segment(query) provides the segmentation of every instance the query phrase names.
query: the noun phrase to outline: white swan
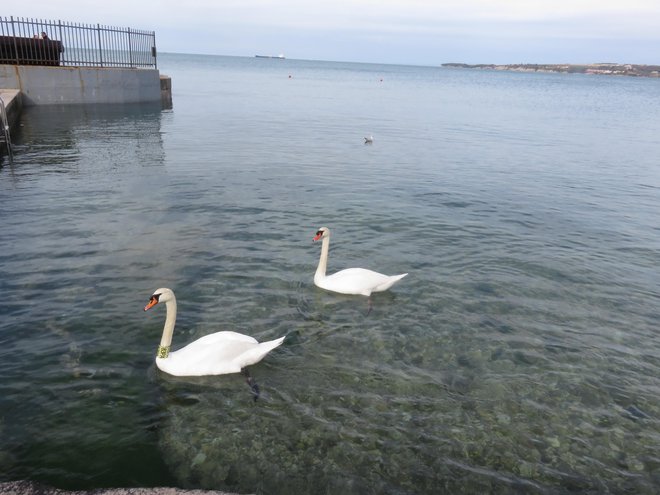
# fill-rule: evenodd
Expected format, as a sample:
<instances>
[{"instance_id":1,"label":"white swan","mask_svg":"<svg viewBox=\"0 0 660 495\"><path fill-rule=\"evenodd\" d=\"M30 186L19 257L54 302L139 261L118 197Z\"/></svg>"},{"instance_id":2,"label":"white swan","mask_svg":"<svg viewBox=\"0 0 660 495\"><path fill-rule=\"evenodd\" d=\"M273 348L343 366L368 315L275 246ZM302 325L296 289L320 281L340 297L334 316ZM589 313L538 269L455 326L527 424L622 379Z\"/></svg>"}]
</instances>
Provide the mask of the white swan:
<instances>
[{"instance_id":1,"label":"white swan","mask_svg":"<svg viewBox=\"0 0 660 495\"><path fill-rule=\"evenodd\" d=\"M346 294L370 296L372 292L379 292L387 290L395 283L407 275L407 273L392 276L386 275L370 270L362 268L351 268L342 270L331 275L326 276L327 265L329 249L330 231L327 227L321 227L317 232L313 240L316 241L322 238L322 244L320 260L314 278L315 285L323 289L335 292Z\"/></svg>"},{"instance_id":2,"label":"white swan","mask_svg":"<svg viewBox=\"0 0 660 495\"><path fill-rule=\"evenodd\" d=\"M192 376L215 375L240 372L245 367L259 362L269 352L280 345L285 337L270 341L260 343L252 337L231 331L222 331L204 336L197 340L174 352L170 352L170 347L175 324L177 307L175 295L171 289L161 288L154 292L144 310L146 311L157 304L166 303L166 319L160 344L156 358L156 364L158 368L167 373L176 376Z\"/></svg>"}]
</instances>

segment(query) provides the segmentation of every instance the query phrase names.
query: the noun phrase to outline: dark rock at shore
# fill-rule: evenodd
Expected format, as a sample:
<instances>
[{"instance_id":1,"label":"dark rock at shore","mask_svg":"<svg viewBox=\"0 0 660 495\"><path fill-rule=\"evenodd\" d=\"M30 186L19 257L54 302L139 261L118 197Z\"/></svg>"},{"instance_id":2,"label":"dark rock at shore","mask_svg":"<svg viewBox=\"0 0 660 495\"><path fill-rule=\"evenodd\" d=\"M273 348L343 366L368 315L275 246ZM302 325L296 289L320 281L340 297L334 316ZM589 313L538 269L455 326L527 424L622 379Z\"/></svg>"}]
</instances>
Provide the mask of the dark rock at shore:
<instances>
[{"instance_id":1,"label":"dark rock at shore","mask_svg":"<svg viewBox=\"0 0 660 495\"><path fill-rule=\"evenodd\" d=\"M235 495L226 492L201 490L186 490L182 489L165 487L151 488L127 488L105 489L96 489L88 491L66 491L27 481L18 481L14 482L4 482L0 483L0 494L5 495Z\"/></svg>"}]
</instances>

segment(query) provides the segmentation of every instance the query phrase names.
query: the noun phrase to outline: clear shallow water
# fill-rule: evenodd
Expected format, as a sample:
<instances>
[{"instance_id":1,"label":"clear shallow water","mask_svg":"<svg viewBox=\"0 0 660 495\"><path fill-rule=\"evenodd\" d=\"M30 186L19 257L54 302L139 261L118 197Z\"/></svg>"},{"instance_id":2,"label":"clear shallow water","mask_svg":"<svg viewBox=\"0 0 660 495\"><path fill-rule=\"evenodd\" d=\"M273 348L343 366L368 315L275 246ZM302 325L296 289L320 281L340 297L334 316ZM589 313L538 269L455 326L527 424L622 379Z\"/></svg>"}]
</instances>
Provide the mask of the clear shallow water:
<instances>
[{"instance_id":1,"label":"clear shallow water","mask_svg":"<svg viewBox=\"0 0 660 495\"><path fill-rule=\"evenodd\" d=\"M2 479L31 479L64 488L170 485L265 493L656 493L660 484L660 340L657 329L660 313L660 175L658 171L660 86L654 80L450 70L427 68L195 56L164 55L158 64L173 80L173 111L150 107L28 108L16 133L16 163L0 168L0 471ZM287 334L285 343L251 370L263 393L255 404L240 375L187 379L164 376L152 364L164 320L163 308L141 311L153 289L172 286L180 302L174 348L213 331L231 329L265 340ZM321 248L310 240L322 224L332 228L330 271L354 265L409 275L389 292L375 295L371 315L364 299L321 292L311 282ZM362 136L373 133L374 145L364 146Z\"/></svg>"}]
</instances>

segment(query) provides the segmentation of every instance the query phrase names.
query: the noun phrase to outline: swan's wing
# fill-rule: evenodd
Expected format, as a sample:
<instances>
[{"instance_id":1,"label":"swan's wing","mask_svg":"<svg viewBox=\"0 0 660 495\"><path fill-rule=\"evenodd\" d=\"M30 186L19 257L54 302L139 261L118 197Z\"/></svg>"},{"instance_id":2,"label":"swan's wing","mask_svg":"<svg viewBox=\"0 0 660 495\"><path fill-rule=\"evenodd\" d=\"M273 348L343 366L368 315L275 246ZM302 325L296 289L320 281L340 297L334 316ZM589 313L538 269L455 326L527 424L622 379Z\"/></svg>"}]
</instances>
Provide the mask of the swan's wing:
<instances>
[{"instance_id":1,"label":"swan's wing","mask_svg":"<svg viewBox=\"0 0 660 495\"><path fill-rule=\"evenodd\" d=\"M213 334L207 335L170 354L168 358L157 361L160 369L176 376L191 376L214 375L240 372L243 367L258 362L273 348L281 343L282 338L278 344L272 347L262 347L269 343L259 344L257 340L252 337L234 332L218 332Z\"/></svg>"},{"instance_id":2,"label":"swan's wing","mask_svg":"<svg viewBox=\"0 0 660 495\"><path fill-rule=\"evenodd\" d=\"M260 361L272 350L281 345L285 337L282 337L277 339L257 344L244 352L239 356L236 359L242 368L256 363Z\"/></svg>"},{"instance_id":3,"label":"swan's wing","mask_svg":"<svg viewBox=\"0 0 660 495\"><path fill-rule=\"evenodd\" d=\"M204 336L196 340L195 342L199 342L205 345L213 345L218 342L228 342L232 341L239 342L245 342L255 344L259 343L256 339L250 336L243 334L231 331L222 331L209 334Z\"/></svg>"},{"instance_id":4,"label":"swan's wing","mask_svg":"<svg viewBox=\"0 0 660 495\"><path fill-rule=\"evenodd\" d=\"M395 275L391 276L387 276L387 280L375 287L374 286L373 292L377 292L384 291L388 289L395 283L403 278L409 274L405 273L403 274Z\"/></svg>"},{"instance_id":5,"label":"swan's wing","mask_svg":"<svg viewBox=\"0 0 660 495\"><path fill-rule=\"evenodd\" d=\"M352 294L369 296L377 287L381 286L389 281L390 277L386 275L370 270L361 268L350 268L335 273L326 277L320 286L324 289L347 294Z\"/></svg>"}]
</instances>

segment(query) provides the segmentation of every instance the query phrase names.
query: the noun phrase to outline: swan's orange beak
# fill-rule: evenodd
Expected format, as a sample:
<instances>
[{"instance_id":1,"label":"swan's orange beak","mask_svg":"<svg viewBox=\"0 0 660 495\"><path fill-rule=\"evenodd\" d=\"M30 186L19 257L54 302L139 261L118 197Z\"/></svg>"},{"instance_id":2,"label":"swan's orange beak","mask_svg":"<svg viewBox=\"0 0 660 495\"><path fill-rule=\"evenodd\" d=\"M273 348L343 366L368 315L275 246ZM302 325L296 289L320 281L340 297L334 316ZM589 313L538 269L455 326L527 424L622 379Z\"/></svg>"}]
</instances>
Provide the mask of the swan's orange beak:
<instances>
[{"instance_id":1,"label":"swan's orange beak","mask_svg":"<svg viewBox=\"0 0 660 495\"><path fill-rule=\"evenodd\" d=\"M147 305L144 307L144 311L146 311L148 310L157 304L158 304L158 300L156 297L152 296L149 301Z\"/></svg>"},{"instance_id":2,"label":"swan's orange beak","mask_svg":"<svg viewBox=\"0 0 660 495\"><path fill-rule=\"evenodd\" d=\"M324 232L318 232L314 238L313 237L313 241L317 241L322 237L323 233Z\"/></svg>"}]
</instances>

